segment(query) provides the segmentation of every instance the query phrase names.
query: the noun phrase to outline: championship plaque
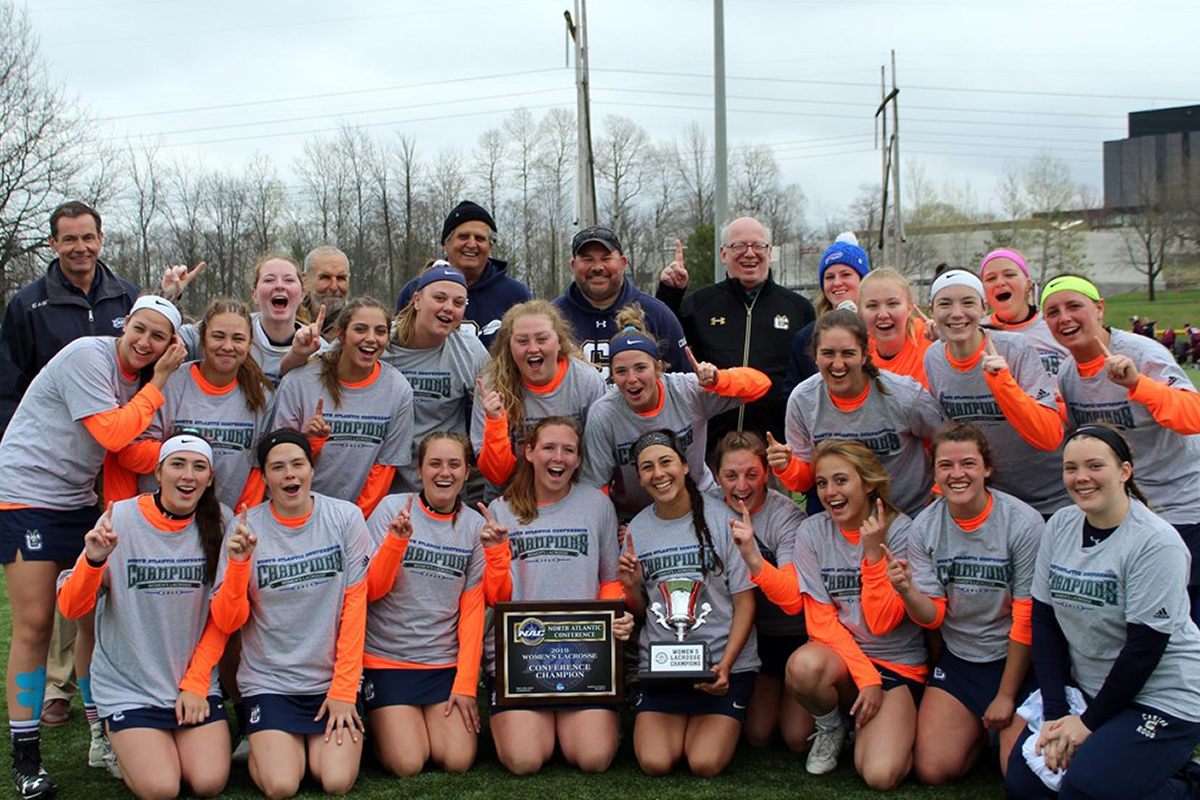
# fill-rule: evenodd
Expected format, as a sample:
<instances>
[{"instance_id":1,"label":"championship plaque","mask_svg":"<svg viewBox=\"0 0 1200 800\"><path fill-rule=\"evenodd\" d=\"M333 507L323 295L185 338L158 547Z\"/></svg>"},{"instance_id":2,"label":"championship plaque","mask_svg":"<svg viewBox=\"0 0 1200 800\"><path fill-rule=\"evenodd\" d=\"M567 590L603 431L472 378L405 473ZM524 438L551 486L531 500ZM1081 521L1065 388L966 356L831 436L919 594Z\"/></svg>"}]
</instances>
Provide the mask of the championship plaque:
<instances>
[{"instance_id":1,"label":"championship plaque","mask_svg":"<svg viewBox=\"0 0 1200 800\"><path fill-rule=\"evenodd\" d=\"M687 579L670 579L658 584L661 600L656 600L649 605L646 625L658 624L675 634L675 642L652 642L649 646L649 669L638 672L639 681L672 681L712 682L716 677L710 668L707 642L687 642L688 634L702 625L712 610L711 604L699 601L704 585L698 581Z\"/></svg>"},{"instance_id":2,"label":"championship plaque","mask_svg":"<svg viewBox=\"0 0 1200 800\"><path fill-rule=\"evenodd\" d=\"M499 602L495 608L496 675L494 680L497 706L577 704L617 704L624 700L621 643L613 636L613 623L625 613L621 600L543 602Z\"/></svg>"}]
</instances>

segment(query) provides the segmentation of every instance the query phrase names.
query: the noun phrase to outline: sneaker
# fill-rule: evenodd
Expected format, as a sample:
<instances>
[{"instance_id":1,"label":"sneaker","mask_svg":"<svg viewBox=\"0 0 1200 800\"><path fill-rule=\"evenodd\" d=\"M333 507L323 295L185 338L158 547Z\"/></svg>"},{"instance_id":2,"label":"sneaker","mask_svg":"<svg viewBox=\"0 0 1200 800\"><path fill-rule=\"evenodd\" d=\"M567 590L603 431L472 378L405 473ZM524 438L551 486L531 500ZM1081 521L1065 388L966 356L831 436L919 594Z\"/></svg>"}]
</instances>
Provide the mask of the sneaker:
<instances>
[{"instance_id":1,"label":"sneaker","mask_svg":"<svg viewBox=\"0 0 1200 800\"><path fill-rule=\"evenodd\" d=\"M13 776L16 789L23 800L36 800L40 798L49 798L56 793L57 787L41 765L40 754L35 750L31 752L20 753L15 751L13 757Z\"/></svg>"},{"instance_id":2,"label":"sneaker","mask_svg":"<svg viewBox=\"0 0 1200 800\"><path fill-rule=\"evenodd\" d=\"M814 775L823 775L835 769L849 728L844 719L840 719L838 725L832 728L824 729L818 726L815 732L809 737L812 742L811 748L807 756L806 767L807 772Z\"/></svg>"},{"instance_id":3,"label":"sneaker","mask_svg":"<svg viewBox=\"0 0 1200 800\"><path fill-rule=\"evenodd\" d=\"M248 736L242 736L232 753L232 762L236 764L243 765L248 764L250 753L250 745Z\"/></svg>"},{"instance_id":4,"label":"sneaker","mask_svg":"<svg viewBox=\"0 0 1200 800\"><path fill-rule=\"evenodd\" d=\"M88 756L88 766L94 768L105 768L113 778L121 779L121 774L117 758L103 729L103 721L98 721L89 725L91 737Z\"/></svg>"}]
</instances>

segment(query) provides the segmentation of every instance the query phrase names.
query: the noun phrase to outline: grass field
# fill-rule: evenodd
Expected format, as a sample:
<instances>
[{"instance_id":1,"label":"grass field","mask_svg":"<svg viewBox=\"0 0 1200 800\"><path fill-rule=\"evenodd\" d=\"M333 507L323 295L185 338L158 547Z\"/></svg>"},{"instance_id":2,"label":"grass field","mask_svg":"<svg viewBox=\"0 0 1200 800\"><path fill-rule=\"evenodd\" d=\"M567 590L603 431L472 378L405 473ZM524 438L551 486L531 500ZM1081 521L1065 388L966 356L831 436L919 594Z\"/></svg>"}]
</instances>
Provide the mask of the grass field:
<instances>
[{"instance_id":1,"label":"grass field","mask_svg":"<svg viewBox=\"0 0 1200 800\"><path fill-rule=\"evenodd\" d=\"M1167 327L1182 328L1185 322L1200 326L1200 289L1156 291L1156 300L1152 303L1147 300L1147 294L1144 290L1105 298L1105 317L1107 324L1126 329L1130 327L1130 316L1149 317L1157 322L1156 330L1162 331Z\"/></svg>"},{"instance_id":2,"label":"grass field","mask_svg":"<svg viewBox=\"0 0 1200 800\"><path fill-rule=\"evenodd\" d=\"M737 798L745 800L802 796L816 800L874 797L854 772L851 752L847 750L837 771L819 778L807 775L802 759L778 745L759 750L742 747L726 774L714 779L695 778L682 772L663 778L648 778L638 770L630 743L632 719L627 718L623 746L612 768L604 775L583 775L558 760L539 775L521 778L511 776L498 763L485 728L476 765L468 774L454 776L432 771L407 780L386 775L372 763L366 763L351 798L392 798L401 793L410 798L570 798L606 800L635 797L676 798ZM95 799L128 796L123 784L86 765L88 734L77 699L72 710L73 721L65 727L43 730L43 753L46 769L61 788L58 797ZM966 797L1001 798L1003 794L999 771L991 758L962 783L950 789L930 789L910 778L892 797L931 800ZM245 769L235 766L225 796L235 798L260 797ZM0 656L6 664L12 625L5 591L0 583ZM13 796L6 761L0 796ZM315 785L306 781L300 797L321 796Z\"/></svg>"}]
</instances>

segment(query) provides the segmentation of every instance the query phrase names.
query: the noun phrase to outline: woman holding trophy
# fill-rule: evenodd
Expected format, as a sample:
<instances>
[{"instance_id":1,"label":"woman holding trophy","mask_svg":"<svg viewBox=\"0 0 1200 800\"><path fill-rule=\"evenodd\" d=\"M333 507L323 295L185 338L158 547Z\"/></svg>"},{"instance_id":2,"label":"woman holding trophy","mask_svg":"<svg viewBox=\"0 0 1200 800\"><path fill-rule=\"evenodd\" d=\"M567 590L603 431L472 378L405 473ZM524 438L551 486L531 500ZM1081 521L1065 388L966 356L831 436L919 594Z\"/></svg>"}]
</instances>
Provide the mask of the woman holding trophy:
<instances>
[{"instance_id":1,"label":"woman holding trophy","mask_svg":"<svg viewBox=\"0 0 1200 800\"><path fill-rule=\"evenodd\" d=\"M740 504L740 519L719 499L702 494L691 476L684 451L674 432L656 429L637 438L630 453L642 487L653 501L630 522L620 565L627 605L635 616L645 616L639 649L641 674L640 695L635 700L634 751L643 772L663 776L685 759L692 773L709 778L722 772L734 754L753 690L759 662L753 625L755 606L752 581L732 541L735 530L746 530L753 536L749 510ZM671 648L701 650L699 669L673 669L664 681L651 664L669 660Z\"/></svg>"}]
</instances>

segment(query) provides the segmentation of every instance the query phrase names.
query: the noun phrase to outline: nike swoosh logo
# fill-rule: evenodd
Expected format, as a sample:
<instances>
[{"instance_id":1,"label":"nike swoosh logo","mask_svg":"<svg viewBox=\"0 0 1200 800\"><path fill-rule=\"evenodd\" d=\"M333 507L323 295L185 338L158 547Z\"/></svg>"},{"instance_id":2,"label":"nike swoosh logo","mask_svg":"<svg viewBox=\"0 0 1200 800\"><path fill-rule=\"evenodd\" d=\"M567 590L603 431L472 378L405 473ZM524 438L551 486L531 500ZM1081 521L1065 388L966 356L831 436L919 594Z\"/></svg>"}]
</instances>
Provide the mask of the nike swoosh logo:
<instances>
[{"instance_id":1,"label":"nike swoosh logo","mask_svg":"<svg viewBox=\"0 0 1200 800\"><path fill-rule=\"evenodd\" d=\"M747 707L745 704L741 704L736 701L732 703L734 709L743 710Z\"/></svg>"}]
</instances>

